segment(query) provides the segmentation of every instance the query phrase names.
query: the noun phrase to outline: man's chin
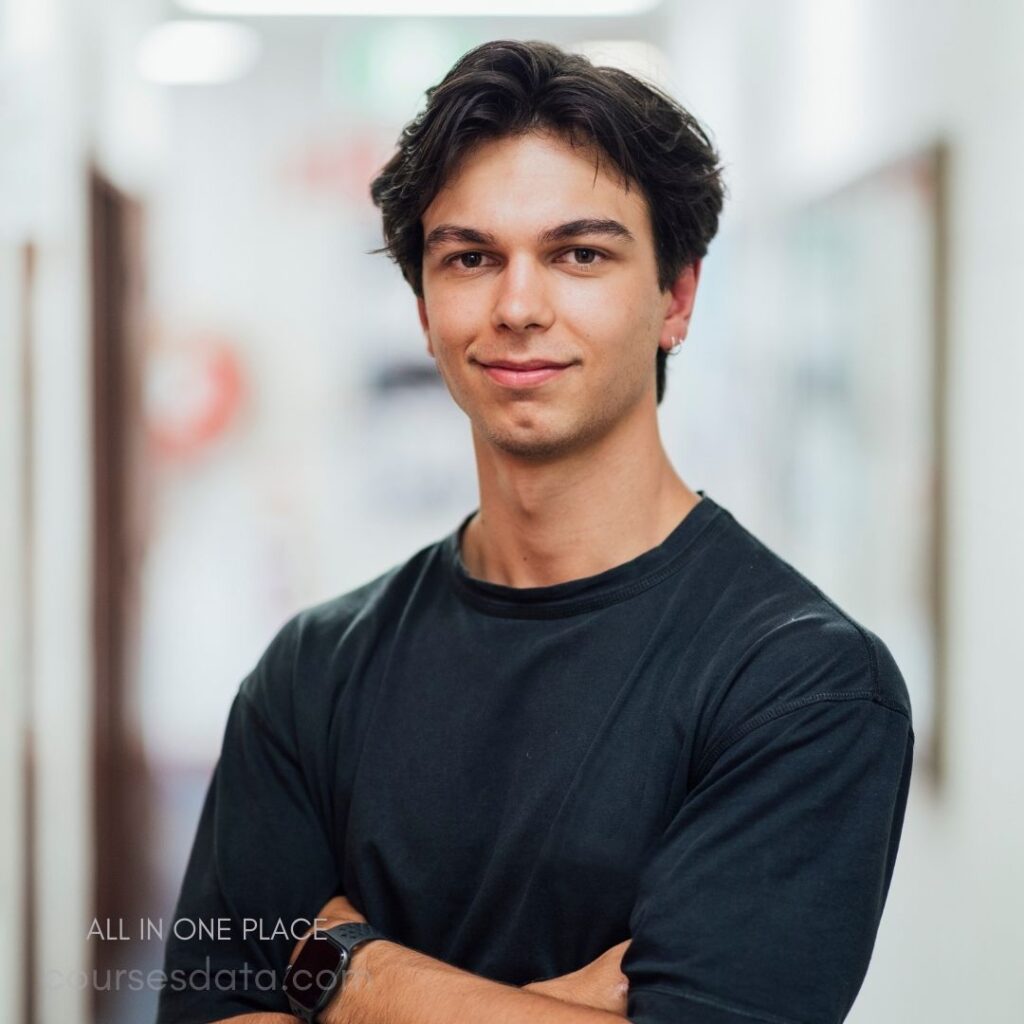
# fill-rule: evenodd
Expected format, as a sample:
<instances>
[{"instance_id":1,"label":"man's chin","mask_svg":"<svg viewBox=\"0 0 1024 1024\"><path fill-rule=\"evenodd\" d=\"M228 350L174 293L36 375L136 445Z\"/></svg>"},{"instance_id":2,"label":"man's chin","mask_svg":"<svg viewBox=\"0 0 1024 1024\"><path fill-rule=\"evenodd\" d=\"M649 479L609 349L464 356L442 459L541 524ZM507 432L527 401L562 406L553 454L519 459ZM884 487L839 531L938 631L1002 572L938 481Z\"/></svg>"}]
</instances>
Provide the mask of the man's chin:
<instances>
[{"instance_id":1,"label":"man's chin","mask_svg":"<svg viewBox=\"0 0 1024 1024\"><path fill-rule=\"evenodd\" d=\"M521 430L486 427L480 434L489 446L505 455L528 461L547 462L568 456L578 451L586 442L586 432L548 428L541 430Z\"/></svg>"}]
</instances>

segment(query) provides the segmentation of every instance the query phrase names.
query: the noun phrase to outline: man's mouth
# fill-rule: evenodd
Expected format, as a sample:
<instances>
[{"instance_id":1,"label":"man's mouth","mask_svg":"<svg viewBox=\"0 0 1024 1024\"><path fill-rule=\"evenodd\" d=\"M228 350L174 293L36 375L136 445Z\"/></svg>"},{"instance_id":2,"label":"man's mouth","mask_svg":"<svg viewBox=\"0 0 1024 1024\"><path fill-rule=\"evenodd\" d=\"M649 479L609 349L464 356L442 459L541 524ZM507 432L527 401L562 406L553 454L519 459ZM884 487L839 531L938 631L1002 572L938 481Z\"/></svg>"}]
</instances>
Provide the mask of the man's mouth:
<instances>
[{"instance_id":1,"label":"man's mouth","mask_svg":"<svg viewBox=\"0 0 1024 1024\"><path fill-rule=\"evenodd\" d=\"M501 386L513 388L526 388L539 385L559 375L573 364L541 359L533 359L523 361L497 360L479 363L486 375Z\"/></svg>"}]
</instances>

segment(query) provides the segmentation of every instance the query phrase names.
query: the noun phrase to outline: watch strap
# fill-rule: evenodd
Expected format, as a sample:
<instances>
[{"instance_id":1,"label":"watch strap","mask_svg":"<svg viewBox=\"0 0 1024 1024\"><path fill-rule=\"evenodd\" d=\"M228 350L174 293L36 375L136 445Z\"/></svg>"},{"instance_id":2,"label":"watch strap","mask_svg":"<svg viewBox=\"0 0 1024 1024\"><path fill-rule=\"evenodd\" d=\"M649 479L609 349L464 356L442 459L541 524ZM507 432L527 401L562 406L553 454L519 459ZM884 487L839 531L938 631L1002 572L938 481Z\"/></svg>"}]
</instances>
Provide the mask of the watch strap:
<instances>
[{"instance_id":1,"label":"watch strap","mask_svg":"<svg viewBox=\"0 0 1024 1024\"><path fill-rule=\"evenodd\" d=\"M368 923L358 922L346 922L325 930L323 934L329 937L337 945L343 948L348 955L343 970L347 969L352 954L356 948L374 939L386 939L385 935Z\"/></svg>"}]
</instances>

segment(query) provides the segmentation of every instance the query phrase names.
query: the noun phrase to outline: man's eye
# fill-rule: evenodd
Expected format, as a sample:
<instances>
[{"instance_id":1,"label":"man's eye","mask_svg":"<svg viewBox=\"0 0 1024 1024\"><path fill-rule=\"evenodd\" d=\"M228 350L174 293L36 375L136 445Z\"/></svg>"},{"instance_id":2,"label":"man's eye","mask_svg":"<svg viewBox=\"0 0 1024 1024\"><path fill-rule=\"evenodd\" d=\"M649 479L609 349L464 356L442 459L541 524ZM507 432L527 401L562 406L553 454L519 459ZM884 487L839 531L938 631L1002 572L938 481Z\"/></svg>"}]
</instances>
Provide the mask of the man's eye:
<instances>
[{"instance_id":1,"label":"man's eye","mask_svg":"<svg viewBox=\"0 0 1024 1024\"><path fill-rule=\"evenodd\" d=\"M462 252L454 255L446 261L451 265L455 265L463 269L475 269L481 266L484 258L484 254L477 252Z\"/></svg>"},{"instance_id":2,"label":"man's eye","mask_svg":"<svg viewBox=\"0 0 1024 1024\"><path fill-rule=\"evenodd\" d=\"M576 247L566 252L566 254L570 253L576 258L574 262L578 265L585 266L592 266L604 258L602 254L595 249L586 247Z\"/></svg>"}]
</instances>

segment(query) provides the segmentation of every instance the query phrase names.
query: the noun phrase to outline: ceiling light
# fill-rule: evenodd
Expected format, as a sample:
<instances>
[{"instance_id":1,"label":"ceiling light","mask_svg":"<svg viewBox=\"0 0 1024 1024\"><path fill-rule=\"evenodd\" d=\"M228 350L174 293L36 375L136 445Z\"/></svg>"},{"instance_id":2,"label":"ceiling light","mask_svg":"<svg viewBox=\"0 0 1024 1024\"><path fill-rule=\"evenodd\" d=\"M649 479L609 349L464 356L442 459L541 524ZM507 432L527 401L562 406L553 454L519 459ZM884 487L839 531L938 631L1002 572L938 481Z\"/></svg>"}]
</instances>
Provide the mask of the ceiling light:
<instances>
[{"instance_id":1,"label":"ceiling light","mask_svg":"<svg viewBox=\"0 0 1024 1024\"><path fill-rule=\"evenodd\" d=\"M485 16L515 16L520 17L565 16L604 17L642 14L652 9L662 0L496 0L492 3L483 3L479 0L177 0L180 7L196 13L241 16L288 16L299 15L427 17L446 16L476 17Z\"/></svg>"}]
</instances>

